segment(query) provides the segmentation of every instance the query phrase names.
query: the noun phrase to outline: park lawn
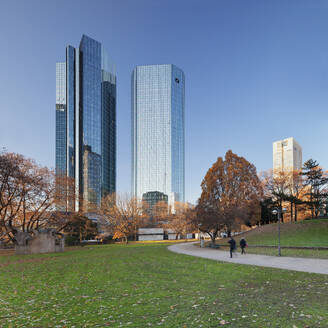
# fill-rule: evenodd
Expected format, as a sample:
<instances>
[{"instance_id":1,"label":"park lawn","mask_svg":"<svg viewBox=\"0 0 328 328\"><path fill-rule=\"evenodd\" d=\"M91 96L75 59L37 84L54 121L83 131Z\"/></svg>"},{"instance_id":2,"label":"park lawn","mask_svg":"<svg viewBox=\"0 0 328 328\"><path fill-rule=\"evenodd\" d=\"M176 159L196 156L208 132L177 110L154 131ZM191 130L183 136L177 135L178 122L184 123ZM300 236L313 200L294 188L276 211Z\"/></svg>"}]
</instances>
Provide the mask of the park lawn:
<instances>
[{"instance_id":1,"label":"park lawn","mask_svg":"<svg viewBox=\"0 0 328 328\"><path fill-rule=\"evenodd\" d=\"M307 220L296 222L281 224L281 246L297 246L320 247L328 247L328 219L316 219L312 220ZM262 226L253 230L236 237L237 242L241 237L245 237L249 245L277 245L278 241L277 227L277 223ZM223 239L218 242L221 243L226 243L228 239Z\"/></svg>"},{"instance_id":2,"label":"park lawn","mask_svg":"<svg viewBox=\"0 0 328 328\"><path fill-rule=\"evenodd\" d=\"M167 250L167 244L149 244L91 246L62 253L25 256L0 256L0 327L156 327L220 327L327 327L328 287L328 276L322 275L217 262L173 253Z\"/></svg>"}]
</instances>

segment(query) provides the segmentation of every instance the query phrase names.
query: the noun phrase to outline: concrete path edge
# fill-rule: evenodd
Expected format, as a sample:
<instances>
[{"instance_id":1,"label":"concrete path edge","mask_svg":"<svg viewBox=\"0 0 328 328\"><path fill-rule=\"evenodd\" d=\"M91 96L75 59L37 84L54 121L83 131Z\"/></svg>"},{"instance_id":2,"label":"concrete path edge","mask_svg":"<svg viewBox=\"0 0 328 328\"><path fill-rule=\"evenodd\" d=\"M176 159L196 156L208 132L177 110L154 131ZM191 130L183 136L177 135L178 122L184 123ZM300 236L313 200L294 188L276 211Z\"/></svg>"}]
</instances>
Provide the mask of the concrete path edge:
<instances>
[{"instance_id":1,"label":"concrete path edge","mask_svg":"<svg viewBox=\"0 0 328 328\"><path fill-rule=\"evenodd\" d=\"M167 247L169 250L176 253L199 257L219 261L240 264L252 265L264 267L268 267L289 270L313 273L324 274L328 275L328 260L321 259L290 257L279 257L254 254L250 254L242 255L238 253L232 258L230 258L229 252L210 248L201 248L194 245L196 242L189 243L175 244Z\"/></svg>"}]
</instances>

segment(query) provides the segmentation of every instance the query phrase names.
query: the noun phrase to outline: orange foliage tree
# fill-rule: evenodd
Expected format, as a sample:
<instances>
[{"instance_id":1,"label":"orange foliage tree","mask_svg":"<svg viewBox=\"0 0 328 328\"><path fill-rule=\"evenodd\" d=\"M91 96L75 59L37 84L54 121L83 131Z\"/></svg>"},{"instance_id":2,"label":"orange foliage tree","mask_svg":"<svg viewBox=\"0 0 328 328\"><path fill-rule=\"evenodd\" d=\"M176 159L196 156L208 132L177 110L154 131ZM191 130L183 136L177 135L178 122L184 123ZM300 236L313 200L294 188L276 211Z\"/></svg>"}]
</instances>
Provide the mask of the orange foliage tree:
<instances>
[{"instance_id":1,"label":"orange foliage tree","mask_svg":"<svg viewBox=\"0 0 328 328\"><path fill-rule=\"evenodd\" d=\"M166 229L168 229L172 231L176 234L176 240L180 234L180 236L189 233L193 231L191 220L193 213L192 209L189 205L188 203L179 202L175 202L174 205L174 209L171 213L167 215L165 223L162 226Z\"/></svg>"},{"instance_id":2,"label":"orange foliage tree","mask_svg":"<svg viewBox=\"0 0 328 328\"><path fill-rule=\"evenodd\" d=\"M260 201L262 197L262 188L261 183L257 175L255 166L242 157L237 156L230 149L226 154L224 159L220 156L208 171L201 185L202 191L196 210L195 222L201 232L209 233L213 244L219 232L223 230L230 234L232 230L240 228L241 224L251 225L259 220L260 212Z\"/></svg>"}]
</instances>

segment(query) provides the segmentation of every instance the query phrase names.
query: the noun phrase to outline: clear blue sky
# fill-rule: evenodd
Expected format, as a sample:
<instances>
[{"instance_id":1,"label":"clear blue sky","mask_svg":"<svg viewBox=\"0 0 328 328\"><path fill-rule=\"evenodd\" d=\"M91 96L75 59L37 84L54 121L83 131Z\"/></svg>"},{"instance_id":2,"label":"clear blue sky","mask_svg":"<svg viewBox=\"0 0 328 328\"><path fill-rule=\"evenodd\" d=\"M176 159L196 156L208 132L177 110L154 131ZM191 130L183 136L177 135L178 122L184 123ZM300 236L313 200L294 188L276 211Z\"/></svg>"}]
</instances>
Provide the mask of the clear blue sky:
<instances>
[{"instance_id":1,"label":"clear blue sky","mask_svg":"<svg viewBox=\"0 0 328 328\"><path fill-rule=\"evenodd\" d=\"M272 168L272 141L292 136L303 146L303 159L315 158L324 168L328 168L327 139L328 117L328 1L276 0L212 0L165 0L122 0L64 1L30 0L26 1L0 0L0 121L0 146L35 159L41 164L54 167L55 151L55 62L64 60L66 45L78 46L82 33L101 41L116 65L118 82L117 119L118 191L130 192L130 87L131 73L135 65L173 63L184 70L186 79L186 197L188 201L195 202L200 194L200 183L206 172L218 156L222 156L229 149L254 163L259 171Z\"/></svg>"}]
</instances>

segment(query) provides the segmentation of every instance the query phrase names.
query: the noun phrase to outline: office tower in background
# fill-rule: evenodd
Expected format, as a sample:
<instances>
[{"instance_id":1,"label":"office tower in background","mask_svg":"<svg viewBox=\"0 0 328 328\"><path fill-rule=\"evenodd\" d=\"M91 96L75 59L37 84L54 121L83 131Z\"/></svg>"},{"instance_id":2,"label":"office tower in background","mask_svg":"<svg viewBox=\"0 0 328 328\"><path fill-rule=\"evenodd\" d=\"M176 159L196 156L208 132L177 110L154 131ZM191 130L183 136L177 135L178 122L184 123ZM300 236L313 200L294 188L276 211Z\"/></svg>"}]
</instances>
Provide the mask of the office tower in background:
<instances>
[{"instance_id":1,"label":"office tower in background","mask_svg":"<svg viewBox=\"0 0 328 328\"><path fill-rule=\"evenodd\" d=\"M133 70L132 78L132 194L140 200L146 192L159 192L167 195L169 205L173 205L175 201L185 202L185 150L184 121L185 99L185 80L183 71L174 65L156 65L138 66Z\"/></svg>"},{"instance_id":2,"label":"office tower in background","mask_svg":"<svg viewBox=\"0 0 328 328\"><path fill-rule=\"evenodd\" d=\"M103 196L116 191L116 78L114 70L101 43L83 35L78 49L67 45L66 52L66 62L56 63L56 175L69 177L74 181L75 197L74 204L70 206L70 210L79 210L82 200L86 203L99 205Z\"/></svg>"},{"instance_id":3,"label":"office tower in background","mask_svg":"<svg viewBox=\"0 0 328 328\"><path fill-rule=\"evenodd\" d=\"M293 137L278 141L273 142L273 171L285 171L300 170L302 167L302 149L300 145L296 141Z\"/></svg>"}]
</instances>

